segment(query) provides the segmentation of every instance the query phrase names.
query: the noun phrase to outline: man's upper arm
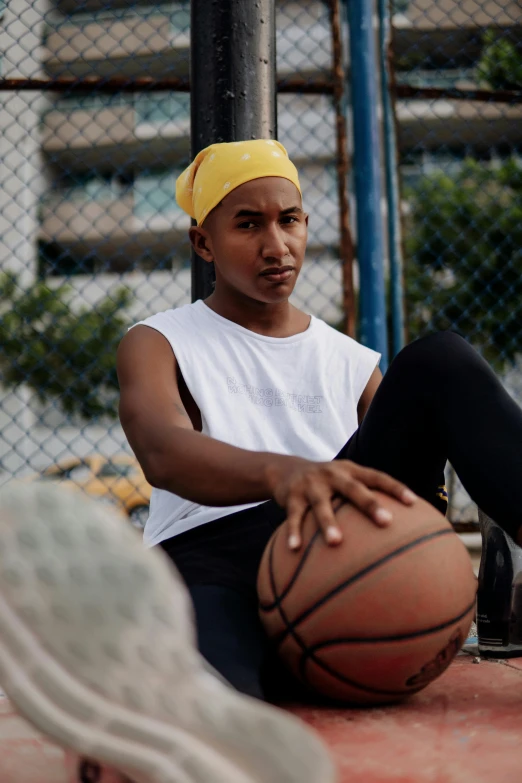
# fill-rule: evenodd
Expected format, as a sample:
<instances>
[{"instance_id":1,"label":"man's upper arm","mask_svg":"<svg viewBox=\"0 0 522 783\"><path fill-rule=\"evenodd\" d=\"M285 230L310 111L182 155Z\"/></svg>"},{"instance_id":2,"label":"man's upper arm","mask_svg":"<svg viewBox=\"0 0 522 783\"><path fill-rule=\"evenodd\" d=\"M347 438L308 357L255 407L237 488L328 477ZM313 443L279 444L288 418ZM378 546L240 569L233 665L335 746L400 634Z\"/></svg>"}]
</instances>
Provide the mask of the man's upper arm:
<instances>
[{"instance_id":1,"label":"man's upper arm","mask_svg":"<svg viewBox=\"0 0 522 783\"><path fill-rule=\"evenodd\" d=\"M175 428L194 429L179 394L177 363L171 347L165 337L151 327L140 325L130 330L121 341L117 353L117 371L120 390L119 417L128 440L149 482L153 484L158 460L161 456L167 437L172 438Z\"/></svg>"},{"instance_id":2,"label":"man's upper arm","mask_svg":"<svg viewBox=\"0 0 522 783\"><path fill-rule=\"evenodd\" d=\"M361 423L380 384L383 378L382 373L378 367L376 367L371 376L359 400L357 408L358 420L359 424Z\"/></svg>"}]
</instances>

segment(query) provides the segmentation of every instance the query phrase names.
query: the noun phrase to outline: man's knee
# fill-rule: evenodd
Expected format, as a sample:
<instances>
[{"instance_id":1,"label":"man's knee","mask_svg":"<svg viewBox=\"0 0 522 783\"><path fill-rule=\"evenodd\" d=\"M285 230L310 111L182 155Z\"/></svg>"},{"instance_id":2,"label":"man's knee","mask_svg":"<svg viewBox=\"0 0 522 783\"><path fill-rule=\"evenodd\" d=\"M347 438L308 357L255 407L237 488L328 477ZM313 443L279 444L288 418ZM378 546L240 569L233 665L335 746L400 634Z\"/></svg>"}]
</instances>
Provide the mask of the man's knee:
<instances>
[{"instance_id":1,"label":"man's knee","mask_svg":"<svg viewBox=\"0 0 522 783\"><path fill-rule=\"evenodd\" d=\"M465 339L456 333L448 330L430 334L414 341L401 350L393 361L391 366L401 366L405 365L424 371L438 370L458 367L465 356L478 356Z\"/></svg>"},{"instance_id":2,"label":"man's knee","mask_svg":"<svg viewBox=\"0 0 522 783\"><path fill-rule=\"evenodd\" d=\"M455 332L450 330L446 330L433 333L417 339L403 349L404 352L415 353L434 353L465 350L470 346L463 337Z\"/></svg>"}]
</instances>

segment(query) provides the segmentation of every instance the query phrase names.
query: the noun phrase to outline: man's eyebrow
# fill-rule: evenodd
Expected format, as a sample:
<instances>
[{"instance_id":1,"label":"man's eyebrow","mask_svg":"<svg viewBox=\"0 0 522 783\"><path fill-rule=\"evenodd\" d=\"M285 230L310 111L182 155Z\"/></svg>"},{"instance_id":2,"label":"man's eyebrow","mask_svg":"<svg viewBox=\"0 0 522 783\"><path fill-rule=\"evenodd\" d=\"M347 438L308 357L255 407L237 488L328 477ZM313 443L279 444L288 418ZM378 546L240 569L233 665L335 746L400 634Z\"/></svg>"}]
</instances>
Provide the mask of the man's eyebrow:
<instances>
[{"instance_id":1,"label":"man's eyebrow","mask_svg":"<svg viewBox=\"0 0 522 783\"><path fill-rule=\"evenodd\" d=\"M258 211L254 211L246 209L243 209L239 211L234 215L234 218L243 217L259 217L263 215L263 213Z\"/></svg>"},{"instance_id":2,"label":"man's eyebrow","mask_svg":"<svg viewBox=\"0 0 522 783\"><path fill-rule=\"evenodd\" d=\"M234 218L245 217L263 217L263 212L256 211L245 209L240 209L234 216ZM293 206L280 211L280 215L287 215L293 213L303 213L302 207L297 206Z\"/></svg>"}]
</instances>

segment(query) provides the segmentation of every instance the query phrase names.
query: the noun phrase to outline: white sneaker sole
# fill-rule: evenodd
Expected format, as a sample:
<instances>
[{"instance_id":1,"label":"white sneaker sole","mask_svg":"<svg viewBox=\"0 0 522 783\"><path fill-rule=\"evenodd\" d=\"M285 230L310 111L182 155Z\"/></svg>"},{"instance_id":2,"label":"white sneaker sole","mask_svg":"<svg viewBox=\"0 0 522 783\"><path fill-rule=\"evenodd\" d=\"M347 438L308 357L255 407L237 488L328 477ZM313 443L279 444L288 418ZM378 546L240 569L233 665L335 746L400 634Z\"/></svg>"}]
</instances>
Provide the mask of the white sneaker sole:
<instances>
[{"instance_id":1,"label":"white sneaker sole","mask_svg":"<svg viewBox=\"0 0 522 783\"><path fill-rule=\"evenodd\" d=\"M332 763L320 739L295 717L240 694L210 674L196 649L189 596L173 566L161 552L145 549L135 530L110 509L54 485L10 483L0 489L0 684L19 711L41 731L83 755L107 763L139 783L331 783L335 778Z\"/></svg>"}]
</instances>

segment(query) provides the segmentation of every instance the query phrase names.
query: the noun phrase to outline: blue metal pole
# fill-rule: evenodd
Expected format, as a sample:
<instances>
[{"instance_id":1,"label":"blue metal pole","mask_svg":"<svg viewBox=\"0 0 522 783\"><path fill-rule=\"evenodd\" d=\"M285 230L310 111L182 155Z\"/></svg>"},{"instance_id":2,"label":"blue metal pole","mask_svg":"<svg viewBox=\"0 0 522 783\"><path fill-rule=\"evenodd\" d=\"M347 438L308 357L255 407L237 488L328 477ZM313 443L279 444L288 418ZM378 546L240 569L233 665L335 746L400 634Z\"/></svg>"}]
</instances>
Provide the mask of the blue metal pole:
<instances>
[{"instance_id":1,"label":"blue metal pole","mask_svg":"<svg viewBox=\"0 0 522 783\"><path fill-rule=\"evenodd\" d=\"M403 264L401 240L400 202L398 175L398 162L396 133L392 100L388 56L388 47L390 40L390 17L389 0L378 0L381 87L382 93L385 167L387 199L387 221L390 273L390 299L392 334L392 350L394 356L404 347L404 301Z\"/></svg>"},{"instance_id":2,"label":"blue metal pole","mask_svg":"<svg viewBox=\"0 0 522 783\"><path fill-rule=\"evenodd\" d=\"M354 180L357 209L357 255L360 273L359 312L361 342L382 354L381 368L385 371L388 361L384 264L383 222L381 212L381 185L379 128L377 112L378 92L376 77L378 66L375 49L372 0L346 0L350 45L350 66L354 145Z\"/></svg>"}]
</instances>

